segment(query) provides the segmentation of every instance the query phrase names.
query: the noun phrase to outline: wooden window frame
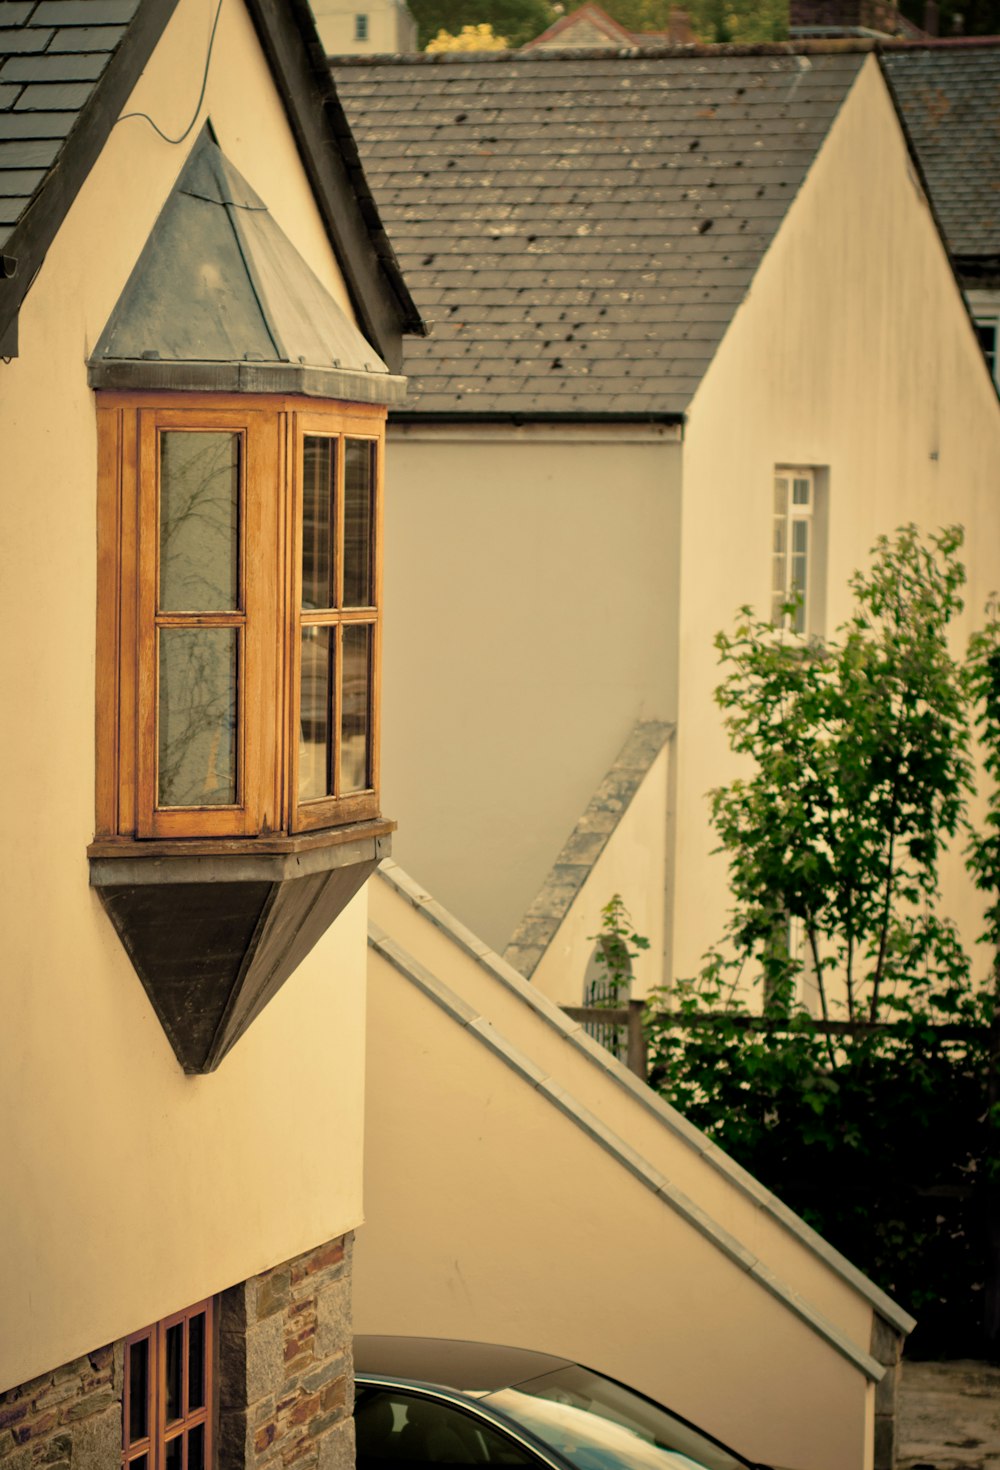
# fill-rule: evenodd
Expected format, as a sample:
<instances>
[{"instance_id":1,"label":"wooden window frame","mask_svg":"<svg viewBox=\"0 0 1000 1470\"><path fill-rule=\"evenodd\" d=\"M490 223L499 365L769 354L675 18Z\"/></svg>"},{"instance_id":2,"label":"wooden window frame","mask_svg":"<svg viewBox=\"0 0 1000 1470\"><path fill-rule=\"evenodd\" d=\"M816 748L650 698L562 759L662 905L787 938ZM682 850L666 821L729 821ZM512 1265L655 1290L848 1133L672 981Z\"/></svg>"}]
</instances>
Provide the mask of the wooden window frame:
<instances>
[{"instance_id":1,"label":"wooden window frame","mask_svg":"<svg viewBox=\"0 0 1000 1470\"><path fill-rule=\"evenodd\" d=\"M259 395L103 393L98 395L98 611L96 839L134 844L133 852L193 840L222 845L315 833L379 817L382 530L385 408L377 406ZM301 626L302 446L309 432L340 439L338 475L343 482L343 443L348 437L369 440L376 446L373 519L375 608L336 611L337 627L363 620L373 626L369 726L371 787L307 804L298 802L299 639ZM239 613L198 614L159 612L159 434L171 430L233 431L243 435ZM176 626L236 626L242 650L238 699L238 802L232 806L160 807L156 801L158 628ZM339 740L339 707L329 713Z\"/></svg>"},{"instance_id":2,"label":"wooden window frame","mask_svg":"<svg viewBox=\"0 0 1000 1470\"><path fill-rule=\"evenodd\" d=\"M216 1307L214 1298L208 1298L170 1316L126 1338L124 1346L124 1377L121 1463L124 1470L145 1459L144 1470L166 1470L168 1445L182 1438L180 1470L188 1470L188 1447L190 1431L204 1427L203 1470L210 1470L214 1463L216 1408L216 1360L217 1352ZM146 1435L131 1440L132 1374L132 1346L143 1341L147 1342ZM182 1326L181 1380L182 1390L181 1415L167 1423L167 1335L170 1329ZM192 1409L189 1404L189 1336L191 1319L204 1315L205 1322L203 1349L203 1404Z\"/></svg>"},{"instance_id":3,"label":"wooden window frame","mask_svg":"<svg viewBox=\"0 0 1000 1470\"><path fill-rule=\"evenodd\" d=\"M290 819L293 832L306 832L333 825L339 821L355 821L378 816L380 709L378 678L381 665L383 450L369 420L345 413L335 429L328 417L306 412L296 414L293 429L294 460L291 533L292 555L291 629L290 728L294 734L300 729L302 680L301 675L302 628L310 625L335 629L337 671L331 712L334 780L339 785L342 699L342 669L341 650L344 627L354 624L372 628L369 681L370 695L368 711L370 785L361 791L302 801L299 797L299 741L295 737L290 746ZM336 440L336 493L334 562L336 591L334 608L306 610L302 605L302 561L305 440L314 436ZM372 578L375 604L366 608L347 608L343 604L346 447L347 440L368 442L375 447Z\"/></svg>"}]
</instances>

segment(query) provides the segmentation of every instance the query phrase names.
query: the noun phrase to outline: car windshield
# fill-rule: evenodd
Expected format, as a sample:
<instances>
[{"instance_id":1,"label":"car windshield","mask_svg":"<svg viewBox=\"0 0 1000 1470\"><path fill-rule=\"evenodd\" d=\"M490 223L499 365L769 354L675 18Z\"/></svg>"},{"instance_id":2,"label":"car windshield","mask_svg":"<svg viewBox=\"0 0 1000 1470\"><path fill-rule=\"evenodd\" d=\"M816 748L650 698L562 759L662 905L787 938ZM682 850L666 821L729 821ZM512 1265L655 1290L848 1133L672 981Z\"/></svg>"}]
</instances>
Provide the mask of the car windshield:
<instances>
[{"instance_id":1,"label":"car windshield","mask_svg":"<svg viewBox=\"0 0 1000 1470\"><path fill-rule=\"evenodd\" d=\"M746 1470L747 1463L650 1401L619 1384L579 1366L567 1366L539 1378L483 1395L481 1401L499 1410L570 1460L580 1470L681 1470Z\"/></svg>"}]
</instances>

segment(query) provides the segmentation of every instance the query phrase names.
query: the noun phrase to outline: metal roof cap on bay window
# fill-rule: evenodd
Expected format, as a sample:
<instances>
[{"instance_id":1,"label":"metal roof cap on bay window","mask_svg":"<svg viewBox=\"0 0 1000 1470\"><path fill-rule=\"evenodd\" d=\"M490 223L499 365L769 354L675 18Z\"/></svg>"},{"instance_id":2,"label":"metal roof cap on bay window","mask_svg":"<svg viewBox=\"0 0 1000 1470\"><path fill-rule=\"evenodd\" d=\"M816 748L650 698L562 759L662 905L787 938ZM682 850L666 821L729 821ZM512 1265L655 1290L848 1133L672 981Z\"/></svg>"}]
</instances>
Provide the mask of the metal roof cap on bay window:
<instances>
[{"instance_id":1,"label":"metal roof cap on bay window","mask_svg":"<svg viewBox=\"0 0 1000 1470\"><path fill-rule=\"evenodd\" d=\"M404 402L406 379L393 374L300 255L256 193L223 153L206 125L163 208L88 365L90 386L103 389L294 394L389 406Z\"/></svg>"}]
</instances>

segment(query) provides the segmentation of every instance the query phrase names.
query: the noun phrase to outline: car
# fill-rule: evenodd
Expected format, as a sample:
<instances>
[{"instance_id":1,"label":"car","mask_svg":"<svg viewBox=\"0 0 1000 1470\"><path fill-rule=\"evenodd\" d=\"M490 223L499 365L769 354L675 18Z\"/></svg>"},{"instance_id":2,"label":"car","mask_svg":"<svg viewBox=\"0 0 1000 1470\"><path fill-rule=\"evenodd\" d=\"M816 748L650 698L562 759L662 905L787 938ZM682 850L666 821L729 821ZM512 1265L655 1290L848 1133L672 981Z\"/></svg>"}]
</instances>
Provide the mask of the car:
<instances>
[{"instance_id":1,"label":"car","mask_svg":"<svg viewBox=\"0 0 1000 1470\"><path fill-rule=\"evenodd\" d=\"M610 1378L570 1360L528 1350L455 1340L361 1335L355 1341L357 1470L384 1470L441 1464L463 1470L505 1466L512 1470L767 1470L647 1397Z\"/></svg>"}]
</instances>

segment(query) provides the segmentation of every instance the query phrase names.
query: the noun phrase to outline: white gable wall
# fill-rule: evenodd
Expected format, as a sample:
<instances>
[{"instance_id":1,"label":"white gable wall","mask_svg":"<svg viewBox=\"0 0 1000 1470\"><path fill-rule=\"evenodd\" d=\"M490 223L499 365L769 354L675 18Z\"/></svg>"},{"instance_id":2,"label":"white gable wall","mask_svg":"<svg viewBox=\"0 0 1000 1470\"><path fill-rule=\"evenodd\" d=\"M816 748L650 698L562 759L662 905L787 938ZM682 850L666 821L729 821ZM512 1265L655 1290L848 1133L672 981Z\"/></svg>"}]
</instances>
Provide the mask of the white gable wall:
<instances>
[{"instance_id":1,"label":"white gable wall","mask_svg":"<svg viewBox=\"0 0 1000 1470\"><path fill-rule=\"evenodd\" d=\"M119 123L68 216L23 304L19 358L0 366L0 442L3 446L4 522L0 564L2 778L8 839L0 888L0 925L4 938L0 1001L9 1047L0 1075L0 1115L10 1120L0 1215L0 1389L13 1385L353 1228L361 1220L365 903L362 895L342 916L212 1077L185 1077L88 879L86 848L94 833L95 516L97 461L94 400L84 365L195 139L202 120L180 147L166 145L142 120ZM256 188L317 273L348 311L347 296L249 19L238 0L224 4L202 117L210 112L223 149ZM197 99L213 10L201 0L182 0L125 111L148 111L167 132L181 132Z\"/></svg>"},{"instance_id":2,"label":"white gable wall","mask_svg":"<svg viewBox=\"0 0 1000 1470\"><path fill-rule=\"evenodd\" d=\"M390 425L387 486L383 736L384 809L400 822L393 848L401 863L490 944L501 950L541 886L559 851L637 720L673 718L680 456L673 429L501 425L436 429Z\"/></svg>"},{"instance_id":3,"label":"white gable wall","mask_svg":"<svg viewBox=\"0 0 1000 1470\"><path fill-rule=\"evenodd\" d=\"M1000 575L1000 409L874 58L869 58L694 399L685 434L679 662L672 975L694 974L706 945L720 936L728 904L725 860L714 856L705 792L736 774L712 696L720 675L711 638L720 627L731 628L737 606L749 602L767 617L770 597L773 473L776 464L802 464L829 469L826 631L833 631L849 611L847 579L865 560L876 536L912 519L927 531L955 521L966 525L967 611L958 635L962 645ZM947 864L945 891L950 910L970 939L979 934L979 906L956 856Z\"/></svg>"}]
</instances>

